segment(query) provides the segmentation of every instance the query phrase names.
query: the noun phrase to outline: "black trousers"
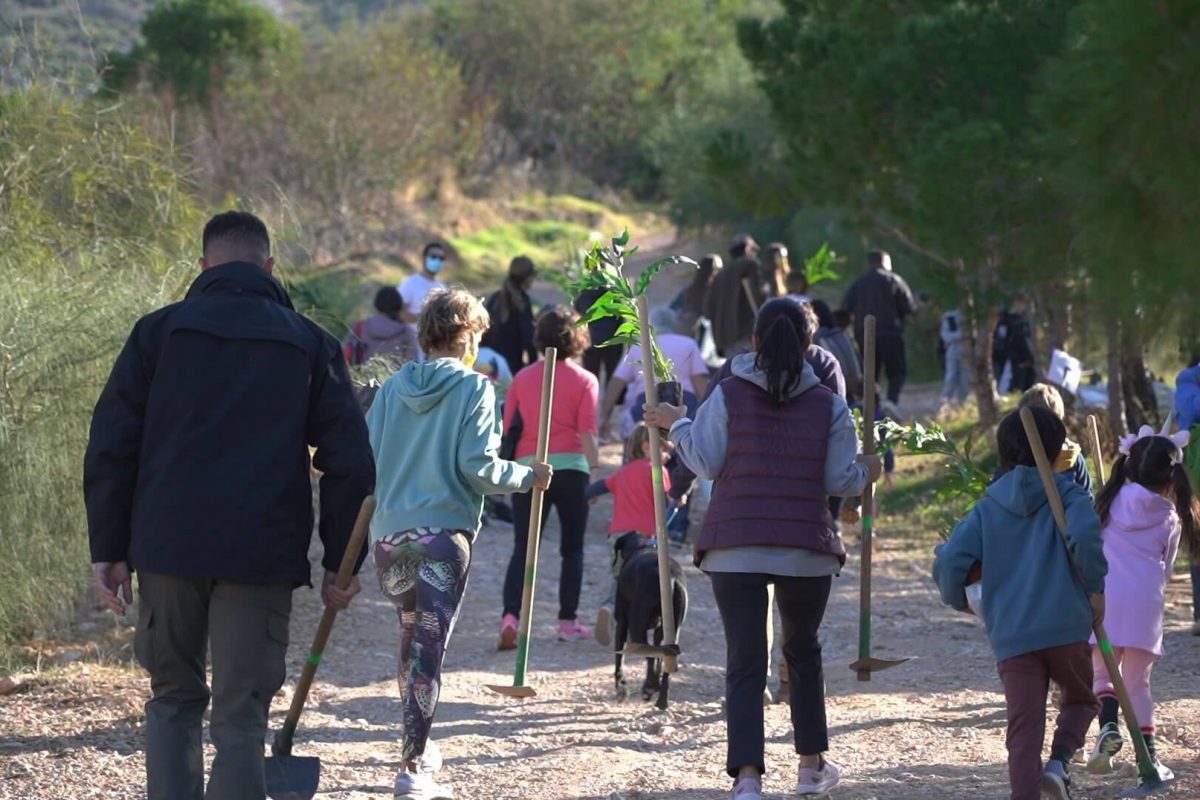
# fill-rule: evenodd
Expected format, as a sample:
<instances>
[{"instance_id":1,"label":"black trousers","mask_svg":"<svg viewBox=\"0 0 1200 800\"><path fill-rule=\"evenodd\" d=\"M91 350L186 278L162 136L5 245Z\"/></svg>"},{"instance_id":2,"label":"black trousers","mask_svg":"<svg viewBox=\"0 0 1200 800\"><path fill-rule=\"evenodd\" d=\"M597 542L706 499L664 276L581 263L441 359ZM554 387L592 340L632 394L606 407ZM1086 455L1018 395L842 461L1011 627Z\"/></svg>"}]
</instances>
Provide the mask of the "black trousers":
<instances>
[{"instance_id":1,"label":"black trousers","mask_svg":"<svg viewBox=\"0 0 1200 800\"><path fill-rule=\"evenodd\" d=\"M767 631L768 585L773 583L782 623L782 652L789 671L790 703L796 753L815 756L829 750L821 650L818 633L831 589L832 576L799 578L750 573L709 573L725 633L727 648L726 691L727 745L727 773L734 778L742 767L755 766L765 775L765 744L763 695L768 667Z\"/></svg>"},{"instance_id":2,"label":"black trousers","mask_svg":"<svg viewBox=\"0 0 1200 800\"><path fill-rule=\"evenodd\" d=\"M904 338L902 332L879 330L876 337L876 369L877 381L884 371L887 377L887 397L893 403L897 403L907 378L908 370ZM861 338L858 342L861 353L865 348Z\"/></svg>"},{"instance_id":3,"label":"black trousers","mask_svg":"<svg viewBox=\"0 0 1200 800\"><path fill-rule=\"evenodd\" d=\"M146 705L146 764L149 800L262 800L265 796L264 747L270 701L286 679L285 661L293 586L228 583L140 572L138 576L140 605L134 645L138 662L149 672L153 697ZM202 740L202 718L211 696L206 679L206 656L211 644L212 674L210 732L216 751L206 792Z\"/></svg>"},{"instance_id":4,"label":"black trousers","mask_svg":"<svg viewBox=\"0 0 1200 800\"><path fill-rule=\"evenodd\" d=\"M618 346L608 347L600 347L592 346L585 351L582 357L582 363L585 369L592 373L603 383L601 372L602 367L609 380L621 362L624 355L623 348Z\"/></svg>"},{"instance_id":5,"label":"black trousers","mask_svg":"<svg viewBox=\"0 0 1200 800\"><path fill-rule=\"evenodd\" d=\"M586 497L589 475L576 470L563 470L555 473L550 489L545 494L543 505L543 526L552 506L557 510L561 530L560 551L562 562L559 589L559 620L576 620L582 586L584 541L589 509ZM520 613L532 498L530 493L513 495L514 529L514 548L508 567L503 591L504 613L516 615Z\"/></svg>"}]
</instances>

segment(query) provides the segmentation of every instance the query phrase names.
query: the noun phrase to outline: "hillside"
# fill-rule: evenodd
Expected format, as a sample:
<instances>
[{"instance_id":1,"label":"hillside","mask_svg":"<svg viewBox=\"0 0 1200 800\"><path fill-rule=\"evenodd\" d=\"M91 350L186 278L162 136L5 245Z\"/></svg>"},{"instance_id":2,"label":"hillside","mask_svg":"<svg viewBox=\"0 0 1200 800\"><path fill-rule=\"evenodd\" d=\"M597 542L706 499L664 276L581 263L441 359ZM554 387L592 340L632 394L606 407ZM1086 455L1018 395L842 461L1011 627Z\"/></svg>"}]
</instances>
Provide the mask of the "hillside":
<instances>
[{"instance_id":1,"label":"hillside","mask_svg":"<svg viewBox=\"0 0 1200 800\"><path fill-rule=\"evenodd\" d=\"M0 84L17 85L27 82L32 75L75 76L86 80L100 57L111 49L126 50L136 38L142 16L154 5L154 0L0 0ZM309 31L318 26L333 27L352 18L367 18L388 8L419 4L425 0L254 0L279 15Z\"/></svg>"}]
</instances>

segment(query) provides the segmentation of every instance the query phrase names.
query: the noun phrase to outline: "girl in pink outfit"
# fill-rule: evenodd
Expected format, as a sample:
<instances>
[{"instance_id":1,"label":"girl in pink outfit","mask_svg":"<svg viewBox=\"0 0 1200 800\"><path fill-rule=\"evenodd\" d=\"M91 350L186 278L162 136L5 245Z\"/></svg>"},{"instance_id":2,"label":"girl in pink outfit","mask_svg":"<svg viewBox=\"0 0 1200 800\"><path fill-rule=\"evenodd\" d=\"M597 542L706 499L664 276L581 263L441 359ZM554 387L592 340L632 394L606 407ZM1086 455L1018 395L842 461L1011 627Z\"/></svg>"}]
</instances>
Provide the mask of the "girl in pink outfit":
<instances>
[{"instance_id":1,"label":"girl in pink outfit","mask_svg":"<svg viewBox=\"0 0 1200 800\"><path fill-rule=\"evenodd\" d=\"M1105 584L1106 606L1105 624L1148 749L1164 780L1171 774L1157 760L1150 675L1155 662L1163 653L1162 627L1166 587L1182 537L1191 552L1197 552L1200 512L1184 467L1182 448L1189 438L1186 431L1168 437L1145 426L1139 434L1122 439L1121 452L1109 480L1097 499L1097 510L1101 518L1105 554L1109 566ZM1112 772L1112 757L1123 745L1117 722L1119 706L1110 676L1093 636L1094 691L1101 703L1100 732L1087 766L1094 775Z\"/></svg>"}]
</instances>

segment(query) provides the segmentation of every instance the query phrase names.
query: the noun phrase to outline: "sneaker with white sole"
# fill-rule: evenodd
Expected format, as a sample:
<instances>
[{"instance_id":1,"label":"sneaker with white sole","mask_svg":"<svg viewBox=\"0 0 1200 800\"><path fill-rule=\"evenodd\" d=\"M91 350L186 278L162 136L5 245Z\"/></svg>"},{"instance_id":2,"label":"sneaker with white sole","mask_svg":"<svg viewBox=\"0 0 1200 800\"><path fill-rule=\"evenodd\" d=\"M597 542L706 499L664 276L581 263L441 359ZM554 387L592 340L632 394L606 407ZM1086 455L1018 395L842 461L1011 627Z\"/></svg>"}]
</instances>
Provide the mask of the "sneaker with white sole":
<instances>
[{"instance_id":1,"label":"sneaker with white sole","mask_svg":"<svg viewBox=\"0 0 1200 800\"><path fill-rule=\"evenodd\" d=\"M594 632L596 641L606 647L611 647L614 637L614 632L615 622L612 611L608 606L601 606L598 611Z\"/></svg>"},{"instance_id":2,"label":"sneaker with white sole","mask_svg":"<svg viewBox=\"0 0 1200 800\"><path fill-rule=\"evenodd\" d=\"M516 649L518 641L518 632L519 620L515 615L509 614L504 614L502 618L498 646L498 650L503 651Z\"/></svg>"},{"instance_id":3,"label":"sneaker with white sole","mask_svg":"<svg viewBox=\"0 0 1200 800\"><path fill-rule=\"evenodd\" d=\"M1064 763L1055 759L1050 759L1044 769L1041 790L1043 796L1055 800L1071 800L1070 788L1071 780Z\"/></svg>"},{"instance_id":4,"label":"sneaker with white sole","mask_svg":"<svg viewBox=\"0 0 1200 800\"><path fill-rule=\"evenodd\" d=\"M796 794L802 796L824 796L840 782L840 769L832 762L824 761L819 769L800 767L797 774Z\"/></svg>"},{"instance_id":5,"label":"sneaker with white sole","mask_svg":"<svg viewBox=\"0 0 1200 800\"><path fill-rule=\"evenodd\" d=\"M584 640L591 637L592 631L586 626L580 623L576 620L560 620L558 627L558 640L561 642L572 642Z\"/></svg>"},{"instance_id":6,"label":"sneaker with white sole","mask_svg":"<svg viewBox=\"0 0 1200 800\"><path fill-rule=\"evenodd\" d=\"M438 784L433 774L425 771L411 772L407 770L401 770L396 777L394 792L394 800L454 800L453 792L449 787Z\"/></svg>"},{"instance_id":7,"label":"sneaker with white sole","mask_svg":"<svg viewBox=\"0 0 1200 800\"><path fill-rule=\"evenodd\" d=\"M1088 758L1087 765L1087 772L1096 775L1110 774L1114 771L1113 758L1123 747L1123 741L1116 723L1109 722L1101 727L1095 746Z\"/></svg>"},{"instance_id":8,"label":"sneaker with white sole","mask_svg":"<svg viewBox=\"0 0 1200 800\"><path fill-rule=\"evenodd\" d=\"M761 782L759 778L744 777L736 780L729 796L731 800L763 800Z\"/></svg>"}]
</instances>

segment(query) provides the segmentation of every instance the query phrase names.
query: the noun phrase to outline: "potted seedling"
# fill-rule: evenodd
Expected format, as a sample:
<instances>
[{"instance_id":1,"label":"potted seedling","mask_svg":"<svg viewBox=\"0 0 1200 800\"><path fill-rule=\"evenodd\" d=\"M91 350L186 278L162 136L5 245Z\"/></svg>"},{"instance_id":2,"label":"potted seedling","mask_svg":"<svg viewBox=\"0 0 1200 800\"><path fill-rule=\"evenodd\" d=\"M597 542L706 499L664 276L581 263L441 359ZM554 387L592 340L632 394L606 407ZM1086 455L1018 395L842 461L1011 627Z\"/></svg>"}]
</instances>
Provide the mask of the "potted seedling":
<instances>
[{"instance_id":1,"label":"potted seedling","mask_svg":"<svg viewBox=\"0 0 1200 800\"><path fill-rule=\"evenodd\" d=\"M672 362L664 356L646 318L646 292L655 276L666 266L681 263L697 266L695 261L684 256L670 256L653 261L633 282L625 274L625 259L637 252L637 247L629 248L630 235L627 228L607 246L595 240L581 258L569 262L552 278L575 304L583 296L595 296L578 324L582 326L606 319L619 323L614 334L608 341L593 343L599 347L642 346L644 337L649 339L649 354L642 352L643 369L649 369L657 388L657 400L679 406L683 401L681 385L676 378Z\"/></svg>"}]
</instances>

